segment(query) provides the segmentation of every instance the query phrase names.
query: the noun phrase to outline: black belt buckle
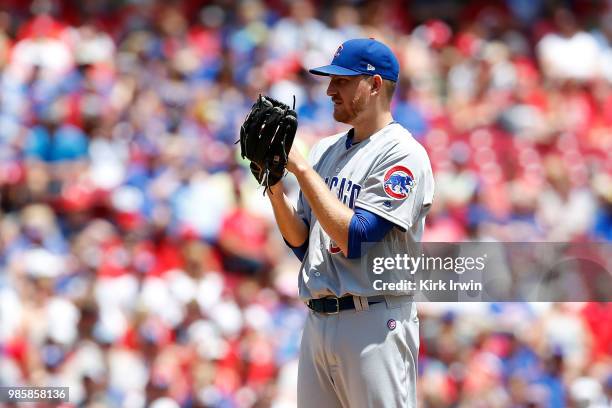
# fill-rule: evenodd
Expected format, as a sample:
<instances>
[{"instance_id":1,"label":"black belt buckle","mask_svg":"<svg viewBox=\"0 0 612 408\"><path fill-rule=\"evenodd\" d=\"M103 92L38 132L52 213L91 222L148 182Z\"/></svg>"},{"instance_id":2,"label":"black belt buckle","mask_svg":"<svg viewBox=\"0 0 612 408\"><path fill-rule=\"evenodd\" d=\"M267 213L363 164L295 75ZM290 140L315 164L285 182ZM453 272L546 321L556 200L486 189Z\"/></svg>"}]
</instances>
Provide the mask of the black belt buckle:
<instances>
[{"instance_id":1,"label":"black belt buckle","mask_svg":"<svg viewBox=\"0 0 612 408\"><path fill-rule=\"evenodd\" d=\"M352 295L348 295L341 298L334 297L330 297L315 299L310 299L306 304L313 312L329 315L333 315L338 314L341 310L355 309ZM368 305L372 305L380 303L384 301L384 297L380 296L376 296L368 298Z\"/></svg>"},{"instance_id":2,"label":"black belt buckle","mask_svg":"<svg viewBox=\"0 0 612 408\"><path fill-rule=\"evenodd\" d=\"M335 309L337 310L330 312L326 312L326 313L331 315L338 314L340 310L340 308L339 299L335 297L336 298L332 298L335 300Z\"/></svg>"},{"instance_id":3,"label":"black belt buckle","mask_svg":"<svg viewBox=\"0 0 612 408\"><path fill-rule=\"evenodd\" d=\"M340 305L339 298L334 297L330 298L326 298L314 299L309 300L307 304L310 309L317 313L320 313L328 315L334 315L339 313L340 309ZM335 301L335 305L332 305L330 301ZM332 310L328 310L330 307Z\"/></svg>"}]
</instances>

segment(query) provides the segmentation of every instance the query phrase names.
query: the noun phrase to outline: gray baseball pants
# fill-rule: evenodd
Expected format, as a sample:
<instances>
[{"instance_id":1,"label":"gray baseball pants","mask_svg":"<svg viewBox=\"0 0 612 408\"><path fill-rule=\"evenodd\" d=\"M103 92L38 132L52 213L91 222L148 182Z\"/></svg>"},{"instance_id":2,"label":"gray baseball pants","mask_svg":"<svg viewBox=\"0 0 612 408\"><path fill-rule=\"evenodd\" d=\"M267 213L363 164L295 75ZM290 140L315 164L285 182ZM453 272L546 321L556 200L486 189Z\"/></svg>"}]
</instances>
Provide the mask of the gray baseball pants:
<instances>
[{"instance_id":1,"label":"gray baseball pants","mask_svg":"<svg viewBox=\"0 0 612 408\"><path fill-rule=\"evenodd\" d=\"M386 301L368 306L363 297L354 297L356 309L342 311L336 314L321 314L310 311L304 328L300 352L298 375L298 408L416 408L417 361L419 345L419 323L415 304L410 296L384 296Z\"/></svg>"}]
</instances>

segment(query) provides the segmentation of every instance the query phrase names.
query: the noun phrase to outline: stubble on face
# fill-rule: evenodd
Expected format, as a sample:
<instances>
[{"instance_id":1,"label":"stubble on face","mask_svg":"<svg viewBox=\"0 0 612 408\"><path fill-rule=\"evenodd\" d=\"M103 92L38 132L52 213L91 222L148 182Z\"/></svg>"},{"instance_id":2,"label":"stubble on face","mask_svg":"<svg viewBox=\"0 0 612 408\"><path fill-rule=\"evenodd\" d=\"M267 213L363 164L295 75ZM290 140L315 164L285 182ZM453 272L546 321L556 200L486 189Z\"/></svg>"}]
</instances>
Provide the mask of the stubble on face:
<instances>
[{"instance_id":1,"label":"stubble on face","mask_svg":"<svg viewBox=\"0 0 612 408\"><path fill-rule=\"evenodd\" d=\"M362 90L358 86L353 97L349 102L347 107L346 101L343 100L341 105L335 105L333 115L335 120L341 123L351 124L366 108L367 102L367 94Z\"/></svg>"}]
</instances>

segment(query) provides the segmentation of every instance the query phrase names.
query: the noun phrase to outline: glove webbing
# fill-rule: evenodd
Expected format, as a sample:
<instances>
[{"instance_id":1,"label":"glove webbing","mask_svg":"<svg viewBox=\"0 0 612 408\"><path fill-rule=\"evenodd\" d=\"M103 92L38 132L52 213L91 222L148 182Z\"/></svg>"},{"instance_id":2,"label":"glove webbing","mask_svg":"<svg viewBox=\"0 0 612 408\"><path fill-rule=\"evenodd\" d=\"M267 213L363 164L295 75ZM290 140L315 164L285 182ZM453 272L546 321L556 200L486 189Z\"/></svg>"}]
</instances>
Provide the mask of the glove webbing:
<instances>
[{"instance_id":1,"label":"glove webbing","mask_svg":"<svg viewBox=\"0 0 612 408\"><path fill-rule=\"evenodd\" d=\"M265 185L263 193L265 197L266 192L270 190L270 194L273 194L270 188L269 179L270 171L270 167L266 166L265 172L261 180L261 185ZM270 141L270 143L267 147L268 151L270 150L275 139L278 134L278 131L284 122L285 116L289 108L287 106L282 112L282 118L275 131L274 135ZM285 164L288 160L288 156L285 147L285 138L281 142L282 147L281 152L283 156L283 161ZM296 111L295 110L296 97L293 94L293 103L292 110ZM289 130L291 125L288 123L284 126L286 126L286 132L282 133L285 134ZM255 163L256 166L262 171L261 165L260 167L259 164ZM281 178L287 173L283 168L283 174ZM242 140L238 139L234 144L236 144ZM263 95L259 94L260 101ZM272 159L276 162L279 160Z\"/></svg>"}]
</instances>

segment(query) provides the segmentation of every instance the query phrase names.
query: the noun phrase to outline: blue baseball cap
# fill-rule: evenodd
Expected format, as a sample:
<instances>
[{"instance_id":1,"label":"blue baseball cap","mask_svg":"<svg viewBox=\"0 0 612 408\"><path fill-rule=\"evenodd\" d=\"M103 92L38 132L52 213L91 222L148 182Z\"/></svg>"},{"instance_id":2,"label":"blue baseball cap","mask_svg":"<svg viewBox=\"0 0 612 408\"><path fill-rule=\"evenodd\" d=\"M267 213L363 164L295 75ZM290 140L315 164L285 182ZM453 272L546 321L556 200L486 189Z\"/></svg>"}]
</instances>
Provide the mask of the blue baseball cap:
<instances>
[{"instance_id":1,"label":"blue baseball cap","mask_svg":"<svg viewBox=\"0 0 612 408\"><path fill-rule=\"evenodd\" d=\"M369 38L367 39L354 39L346 41L338 48L330 65L324 66L308 70L312 74L325 76L334 75L350 76L361 75L379 75L385 79L397 82L399 75L399 63L396 57L388 46L374 39Z\"/></svg>"}]
</instances>

